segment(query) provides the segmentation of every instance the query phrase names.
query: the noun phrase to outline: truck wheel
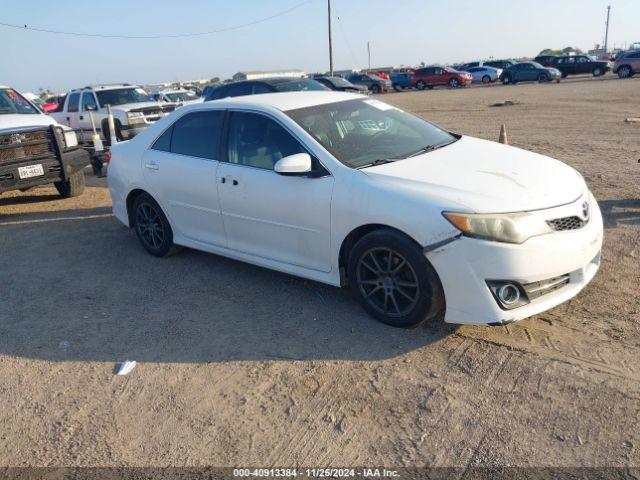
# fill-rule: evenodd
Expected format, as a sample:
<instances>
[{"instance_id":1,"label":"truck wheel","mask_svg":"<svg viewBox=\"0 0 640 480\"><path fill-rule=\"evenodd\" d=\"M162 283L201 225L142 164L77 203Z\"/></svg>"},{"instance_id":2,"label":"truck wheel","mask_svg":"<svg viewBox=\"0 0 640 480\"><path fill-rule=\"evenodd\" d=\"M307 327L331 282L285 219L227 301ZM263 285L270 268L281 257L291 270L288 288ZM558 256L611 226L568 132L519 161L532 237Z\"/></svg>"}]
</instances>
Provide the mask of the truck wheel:
<instances>
[{"instance_id":1,"label":"truck wheel","mask_svg":"<svg viewBox=\"0 0 640 480\"><path fill-rule=\"evenodd\" d=\"M379 94L381 91L381 87L378 85L373 84L371 88L372 93L377 94Z\"/></svg>"},{"instance_id":2,"label":"truck wheel","mask_svg":"<svg viewBox=\"0 0 640 480\"><path fill-rule=\"evenodd\" d=\"M70 175L67 180L53 183L55 186L59 193L63 198L67 198L74 197L81 195L84 191L85 187L85 179L84 172L81 170Z\"/></svg>"},{"instance_id":3,"label":"truck wheel","mask_svg":"<svg viewBox=\"0 0 640 480\"><path fill-rule=\"evenodd\" d=\"M110 145L110 139L111 137L108 122L105 120L102 124L102 131L105 138L105 143ZM116 140L120 141L124 140L121 134L121 124L118 120L114 120L114 124L116 136Z\"/></svg>"}]
</instances>

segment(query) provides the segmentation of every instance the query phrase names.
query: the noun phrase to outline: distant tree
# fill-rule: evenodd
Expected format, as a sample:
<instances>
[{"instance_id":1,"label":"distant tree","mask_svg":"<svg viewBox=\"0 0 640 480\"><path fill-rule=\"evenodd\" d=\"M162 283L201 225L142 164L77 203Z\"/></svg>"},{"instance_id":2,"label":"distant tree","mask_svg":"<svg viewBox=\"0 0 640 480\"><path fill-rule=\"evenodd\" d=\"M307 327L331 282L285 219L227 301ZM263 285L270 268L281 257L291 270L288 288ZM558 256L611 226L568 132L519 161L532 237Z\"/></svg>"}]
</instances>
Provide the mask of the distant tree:
<instances>
[{"instance_id":1,"label":"distant tree","mask_svg":"<svg viewBox=\"0 0 640 480\"><path fill-rule=\"evenodd\" d=\"M569 46L562 49L555 49L547 48L543 50L539 53L539 56L553 55L558 56L575 54L576 55L580 55L584 53L581 49Z\"/></svg>"},{"instance_id":2,"label":"distant tree","mask_svg":"<svg viewBox=\"0 0 640 480\"><path fill-rule=\"evenodd\" d=\"M215 76L217 77L214 77L210 79L210 83L219 83L220 81L219 77Z\"/></svg>"}]
</instances>

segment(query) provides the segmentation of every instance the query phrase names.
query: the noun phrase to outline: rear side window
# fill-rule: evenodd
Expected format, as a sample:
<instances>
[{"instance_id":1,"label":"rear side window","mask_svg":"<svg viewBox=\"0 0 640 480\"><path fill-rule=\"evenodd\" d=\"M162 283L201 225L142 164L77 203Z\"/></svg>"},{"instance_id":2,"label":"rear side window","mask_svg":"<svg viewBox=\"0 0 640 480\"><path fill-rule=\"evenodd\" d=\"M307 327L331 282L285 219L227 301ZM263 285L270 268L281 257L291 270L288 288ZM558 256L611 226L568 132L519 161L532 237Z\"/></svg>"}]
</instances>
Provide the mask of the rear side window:
<instances>
[{"instance_id":1,"label":"rear side window","mask_svg":"<svg viewBox=\"0 0 640 480\"><path fill-rule=\"evenodd\" d=\"M68 108L68 112L78 112L79 108L80 93L72 93L69 97Z\"/></svg>"},{"instance_id":2,"label":"rear side window","mask_svg":"<svg viewBox=\"0 0 640 480\"><path fill-rule=\"evenodd\" d=\"M224 118L224 111L218 110L213 111L193 112L182 117L178 120L158 138L151 149L201 158L212 159L218 159L220 137Z\"/></svg>"}]
</instances>

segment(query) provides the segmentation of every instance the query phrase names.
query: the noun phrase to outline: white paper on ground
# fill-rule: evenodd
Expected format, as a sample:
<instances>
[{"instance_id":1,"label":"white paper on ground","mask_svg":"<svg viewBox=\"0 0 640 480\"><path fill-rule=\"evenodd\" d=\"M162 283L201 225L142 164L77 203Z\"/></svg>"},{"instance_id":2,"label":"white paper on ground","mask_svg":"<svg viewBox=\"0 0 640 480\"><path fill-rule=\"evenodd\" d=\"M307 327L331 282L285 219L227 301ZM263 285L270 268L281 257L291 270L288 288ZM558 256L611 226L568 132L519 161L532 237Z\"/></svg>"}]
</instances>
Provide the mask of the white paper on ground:
<instances>
[{"instance_id":1,"label":"white paper on ground","mask_svg":"<svg viewBox=\"0 0 640 480\"><path fill-rule=\"evenodd\" d=\"M118 365L116 374L119 375L126 375L132 371L136 366L136 361L132 361L126 360Z\"/></svg>"}]
</instances>

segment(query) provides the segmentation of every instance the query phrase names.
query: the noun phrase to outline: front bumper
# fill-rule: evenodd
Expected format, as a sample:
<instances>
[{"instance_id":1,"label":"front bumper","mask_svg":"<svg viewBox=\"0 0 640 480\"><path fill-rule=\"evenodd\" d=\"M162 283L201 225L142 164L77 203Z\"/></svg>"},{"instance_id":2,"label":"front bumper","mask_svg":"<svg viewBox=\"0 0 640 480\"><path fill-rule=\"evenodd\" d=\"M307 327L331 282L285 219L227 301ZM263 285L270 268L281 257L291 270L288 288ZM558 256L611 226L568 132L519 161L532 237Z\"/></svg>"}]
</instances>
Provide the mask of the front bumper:
<instances>
[{"instance_id":1,"label":"front bumper","mask_svg":"<svg viewBox=\"0 0 640 480\"><path fill-rule=\"evenodd\" d=\"M450 323L469 324L505 324L532 316L552 308L574 297L593 279L599 267L603 236L603 226L601 214L596 202L591 195L591 217L586 226L577 230L556 232L531 238L520 245L473 239L464 236L442 247L424 253L438 273L445 293L446 305L445 321ZM493 296L486 282L492 280L511 280L523 285L551 279L569 274L569 283L532 300L527 304L511 310L502 309ZM552 218L561 218L580 208L583 200L581 199L571 204L539 212Z\"/></svg>"}]
</instances>

